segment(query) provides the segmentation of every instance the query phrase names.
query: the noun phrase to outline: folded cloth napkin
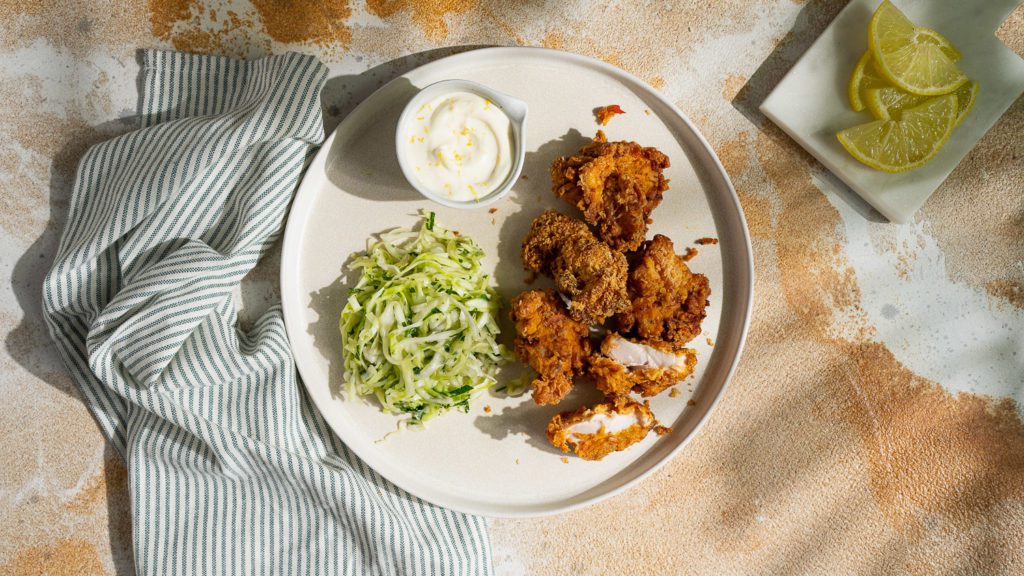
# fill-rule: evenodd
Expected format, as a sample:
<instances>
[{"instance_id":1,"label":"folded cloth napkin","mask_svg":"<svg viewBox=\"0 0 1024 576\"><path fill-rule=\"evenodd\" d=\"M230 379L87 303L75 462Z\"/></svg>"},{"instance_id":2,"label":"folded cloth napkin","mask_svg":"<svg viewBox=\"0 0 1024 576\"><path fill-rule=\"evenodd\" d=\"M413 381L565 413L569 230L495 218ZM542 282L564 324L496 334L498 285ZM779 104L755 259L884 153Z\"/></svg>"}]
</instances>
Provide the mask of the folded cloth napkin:
<instances>
[{"instance_id":1,"label":"folded cloth napkin","mask_svg":"<svg viewBox=\"0 0 1024 576\"><path fill-rule=\"evenodd\" d=\"M44 283L44 307L49 330L104 433L128 464L136 567L139 574L491 574L489 541L483 520L434 507L394 487L356 458L329 430L298 383L279 307L267 312L248 333L239 331L232 291L277 237L304 164L323 137L319 95L328 71L313 57L289 53L249 62L152 50L143 56L140 130L93 147L80 162L65 228L54 265Z\"/></svg>"}]
</instances>

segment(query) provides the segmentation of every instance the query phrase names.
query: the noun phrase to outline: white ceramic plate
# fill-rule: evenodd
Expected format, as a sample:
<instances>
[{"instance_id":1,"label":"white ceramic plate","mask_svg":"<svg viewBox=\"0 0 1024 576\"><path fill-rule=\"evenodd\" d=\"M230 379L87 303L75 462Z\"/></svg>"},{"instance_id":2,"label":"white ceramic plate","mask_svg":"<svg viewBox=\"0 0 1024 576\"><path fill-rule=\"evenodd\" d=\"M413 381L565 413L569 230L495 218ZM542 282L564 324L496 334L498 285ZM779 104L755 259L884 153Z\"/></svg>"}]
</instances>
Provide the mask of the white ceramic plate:
<instances>
[{"instance_id":1,"label":"white ceramic plate","mask_svg":"<svg viewBox=\"0 0 1024 576\"><path fill-rule=\"evenodd\" d=\"M906 223L1024 90L1024 61L995 37L995 32L1021 0L893 0L895 4L917 25L935 29L947 37L964 55L958 65L970 78L980 82L980 90L974 108L936 157L923 167L901 174L887 174L862 165L845 151L834 136L838 130L873 120L869 112L853 112L848 103L847 84L856 63L867 48L867 33L870 19L881 0L851 0L761 105L761 111L883 215L896 223Z\"/></svg>"},{"instance_id":2,"label":"white ceramic plate","mask_svg":"<svg viewBox=\"0 0 1024 576\"><path fill-rule=\"evenodd\" d=\"M307 390L333 430L364 461L396 485L428 501L457 510L491 516L531 516L555 513L590 504L627 488L668 461L698 429L719 398L739 358L751 311L753 271L750 243L738 199L718 159L694 126L669 102L637 78L604 63L564 52L529 48L490 48L459 54L420 67L382 87L353 111L327 140L307 171L291 209L284 241L281 277L284 314L297 365ZM704 334L693 343L700 353L698 369L675 399L663 394L651 402L655 414L675 431L662 437L651 434L643 443L596 463L568 458L548 445L543 430L552 415L598 397L590 385L582 385L557 408L536 406L527 394L513 399L496 393L479 397L468 414L453 412L434 419L422 430L407 430L378 441L395 428L398 417L382 413L375 404L339 398L343 376L338 317L353 279L342 275L350 254L365 249L367 238L387 229L417 224L419 209L434 209L438 224L472 236L488 254L484 265L493 269L498 289L507 300L527 287L519 255L520 243L534 217L549 206L570 213L574 211L551 194L548 167L555 156L574 152L597 131L592 108L615 103L627 110L605 129L610 139L634 139L662 150L671 158L670 189L655 214L651 233L667 233L681 251L700 237L719 237L718 246L702 246L691 266L709 277L713 292ZM528 102L525 174L509 195L488 209L460 210L429 203L403 179L393 150L395 123L404 105L419 88L450 77L474 80ZM514 331L503 312L503 340L510 345ZM519 369L516 363L501 371L501 379L512 378Z\"/></svg>"}]
</instances>

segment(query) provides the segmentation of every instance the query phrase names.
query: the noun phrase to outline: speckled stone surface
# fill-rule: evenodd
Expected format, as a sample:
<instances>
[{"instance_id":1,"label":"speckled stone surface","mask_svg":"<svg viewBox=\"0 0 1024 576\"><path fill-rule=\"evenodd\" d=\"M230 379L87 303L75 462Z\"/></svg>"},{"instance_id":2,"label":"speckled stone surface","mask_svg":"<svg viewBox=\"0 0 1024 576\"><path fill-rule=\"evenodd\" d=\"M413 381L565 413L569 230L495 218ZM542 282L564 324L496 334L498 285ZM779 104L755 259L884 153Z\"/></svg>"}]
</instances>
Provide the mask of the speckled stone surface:
<instances>
[{"instance_id":1,"label":"speckled stone surface","mask_svg":"<svg viewBox=\"0 0 1024 576\"><path fill-rule=\"evenodd\" d=\"M40 315L40 284L53 256L76 163L88 146L134 127L138 48L153 46L248 57L291 49L318 54L334 71L323 97L329 129L363 97L394 75L463 45L542 45L596 56L637 74L668 95L696 122L720 155L740 195L752 232L757 276L755 314L744 359L723 401L706 427L672 463L631 491L587 510L543 520L503 520L491 522L497 574L1024 574L1024 139L1024 102L1019 100L907 226L889 225L834 185L819 165L756 111L759 103L844 3L787 0L663 2L522 2L490 0L225 1L202 4L188 0L0 1L0 266L8 279L0 289L0 398L0 574L132 574L130 513L124 467L104 442L49 343ZM238 303L251 316L276 297L277 255L272 253L247 280ZM999 33L1018 52L1024 44L1024 10L1018 10Z\"/></svg>"}]
</instances>

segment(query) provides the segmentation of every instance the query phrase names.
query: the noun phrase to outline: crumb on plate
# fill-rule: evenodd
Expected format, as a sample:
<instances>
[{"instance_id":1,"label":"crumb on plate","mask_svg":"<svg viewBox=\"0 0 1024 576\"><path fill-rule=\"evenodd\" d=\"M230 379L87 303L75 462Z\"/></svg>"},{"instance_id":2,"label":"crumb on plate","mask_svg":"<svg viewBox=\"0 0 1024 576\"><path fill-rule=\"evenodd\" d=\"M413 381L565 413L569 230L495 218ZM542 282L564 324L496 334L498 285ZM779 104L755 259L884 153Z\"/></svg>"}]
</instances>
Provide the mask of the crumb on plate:
<instances>
[{"instance_id":1,"label":"crumb on plate","mask_svg":"<svg viewBox=\"0 0 1024 576\"><path fill-rule=\"evenodd\" d=\"M677 387L673 387L670 391L668 395L671 399L677 397L681 394Z\"/></svg>"},{"instance_id":2,"label":"crumb on plate","mask_svg":"<svg viewBox=\"0 0 1024 576\"><path fill-rule=\"evenodd\" d=\"M595 108L594 113L597 121L601 126L605 126L615 116L621 114L625 114L625 112L618 104L614 104Z\"/></svg>"},{"instance_id":3,"label":"crumb on plate","mask_svg":"<svg viewBox=\"0 0 1024 576\"><path fill-rule=\"evenodd\" d=\"M719 240L717 238L709 237L703 237L696 240L696 244L701 245L714 245L719 243Z\"/></svg>"}]
</instances>

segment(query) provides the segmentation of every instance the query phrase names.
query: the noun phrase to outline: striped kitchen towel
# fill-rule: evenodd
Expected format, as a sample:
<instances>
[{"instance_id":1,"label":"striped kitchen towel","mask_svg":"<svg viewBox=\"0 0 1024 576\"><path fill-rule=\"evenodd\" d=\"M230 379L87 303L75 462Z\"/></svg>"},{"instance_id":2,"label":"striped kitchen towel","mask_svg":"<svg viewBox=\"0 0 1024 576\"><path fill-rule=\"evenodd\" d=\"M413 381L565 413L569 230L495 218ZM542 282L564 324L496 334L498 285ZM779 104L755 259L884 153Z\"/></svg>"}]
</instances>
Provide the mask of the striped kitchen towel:
<instances>
[{"instance_id":1,"label":"striped kitchen towel","mask_svg":"<svg viewBox=\"0 0 1024 576\"><path fill-rule=\"evenodd\" d=\"M279 307L267 312L247 333L238 329L233 290L280 234L288 205L307 159L324 138L318 97L328 70L314 58L293 53L250 62L160 51L145 52L141 80L141 129L91 148L79 165L67 220L54 265L44 283L45 314L50 333L104 433L128 462L135 561L139 574L458 574L475 575L492 573L485 521L431 506L389 484L359 460L329 431L298 382Z\"/></svg>"}]
</instances>

